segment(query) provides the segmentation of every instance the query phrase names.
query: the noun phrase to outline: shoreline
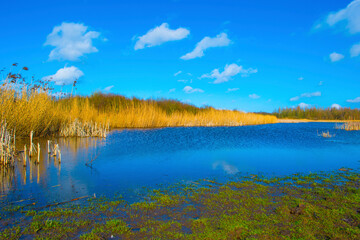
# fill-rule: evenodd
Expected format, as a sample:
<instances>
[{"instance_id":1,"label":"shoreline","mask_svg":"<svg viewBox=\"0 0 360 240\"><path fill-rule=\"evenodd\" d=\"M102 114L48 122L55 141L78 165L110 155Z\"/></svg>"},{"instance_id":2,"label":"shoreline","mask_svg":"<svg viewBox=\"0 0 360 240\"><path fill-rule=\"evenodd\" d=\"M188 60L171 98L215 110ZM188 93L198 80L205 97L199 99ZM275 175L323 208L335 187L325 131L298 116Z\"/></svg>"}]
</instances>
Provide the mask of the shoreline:
<instances>
[{"instance_id":1,"label":"shoreline","mask_svg":"<svg viewBox=\"0 0 360 240\"><path fill-rule=\"evenodd\" d=\"M337 123L354 122L360 122L360 120L319 120L303 119L279 119L278 117L278 122L276 123L297 123L314 122L322 122L326 123L327 122L332 123L330 122Z\"/></svg>"}]
</instances>

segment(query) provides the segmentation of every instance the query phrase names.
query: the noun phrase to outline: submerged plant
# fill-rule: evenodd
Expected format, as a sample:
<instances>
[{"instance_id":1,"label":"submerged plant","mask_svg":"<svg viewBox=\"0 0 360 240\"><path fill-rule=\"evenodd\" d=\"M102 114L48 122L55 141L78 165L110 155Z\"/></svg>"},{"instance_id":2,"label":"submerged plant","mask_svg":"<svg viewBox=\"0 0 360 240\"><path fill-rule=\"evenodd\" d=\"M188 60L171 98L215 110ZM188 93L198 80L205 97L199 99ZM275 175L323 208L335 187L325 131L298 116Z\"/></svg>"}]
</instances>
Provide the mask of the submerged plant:
<instances>
[{"instance_id":1,"label":"submerged plant","mask_svg":"<svg viewBox=\"0 0 360 240\"><path fill-rule=\"evenodd\" d=\"M322 132L319 134L317 135L325 138L330 138L335 136L335 134L331 135L329 131L325 131L327 132Z\"/></svg>"}]
</instances>

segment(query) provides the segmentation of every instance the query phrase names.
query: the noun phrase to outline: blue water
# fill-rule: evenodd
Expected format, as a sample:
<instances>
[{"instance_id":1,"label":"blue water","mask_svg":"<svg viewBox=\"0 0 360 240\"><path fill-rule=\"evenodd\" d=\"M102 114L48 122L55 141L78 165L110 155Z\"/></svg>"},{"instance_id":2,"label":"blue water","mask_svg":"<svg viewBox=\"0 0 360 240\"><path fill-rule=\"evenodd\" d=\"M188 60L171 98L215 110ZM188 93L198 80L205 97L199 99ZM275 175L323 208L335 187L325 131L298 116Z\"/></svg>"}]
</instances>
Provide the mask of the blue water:
<instances>
[{"instance_id":1,"label":"blue water","mask_svg":"<svg viewBox=\"0 0 360 240\"><path fill-rule=\"evenodd\" d=\"M337 130L334 123L295 123L237 127L207 127L173 128L134 130L115 130L105 140L93 139L58 139L62 153L62 159L61 164L48 157L44 148L43 157L39 165L29 164L25 170L20 163L10 180L2 180L1 195L0 200L36 199L40 202L63 201L82 196L91 195L106 195L111 196L116 192L129 199L133 199L146 188L154 188L164 185L182 182L187 183L206 178L211 178L224 181L233 176L245 174L262 174L272 176L281 176L300 172L305 173L336 170L342 167L357 169L360 163L360 131L351 131ZM335 137L325 138L317 135L323 131L329 131ZM94 158L92 168L85 166L85 163Z\"/></svg>"}]
</instances>

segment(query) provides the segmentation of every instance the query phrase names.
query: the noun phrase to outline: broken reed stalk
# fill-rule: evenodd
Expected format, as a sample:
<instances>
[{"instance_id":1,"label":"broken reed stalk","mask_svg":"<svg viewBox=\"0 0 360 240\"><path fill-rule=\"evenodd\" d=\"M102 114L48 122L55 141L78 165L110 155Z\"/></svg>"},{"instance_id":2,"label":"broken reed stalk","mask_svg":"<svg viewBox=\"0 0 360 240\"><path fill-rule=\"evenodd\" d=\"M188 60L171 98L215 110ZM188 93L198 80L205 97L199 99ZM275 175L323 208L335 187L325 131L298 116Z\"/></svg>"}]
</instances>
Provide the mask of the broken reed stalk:
<instances>
[{"instance_id":1,"label":"broken reed stalk","mask_svg":"<svg viewBox=\"0 0 360 240\"><path fill-rule=\"evenodd\" d=\"M14 130L13 135L13 150L15 153L16 149L16 130Z\"/></svg>"},{"instance_id":2,"label":"broken reed stalk","mask_svg":"<svg viewBox=\"0 0 360 240\"><path fill-rule=\"evenodd\" d=\"M38 154L37 159L37 163L40 163L40 143L38 143L37 148L37 152Z\"/></svg>"},{"instance_id":3,"label":"broken reed stalk","mask_svg":"<svg viewBox=\"0 0 360 240\"><path fill-rule=\"evenodd\" d=\"M9 166L13 164L14 162L16 153L14 143L15 145L15 140L13 139L15 136L15 130L10 131L7 129L7 125L6 121L1 121L0 134L0 165L3 166Z\"/></svg>"},{"instance_id":4,"label":"broken reed stalk","mask_svg":"<svg viewBox=\"0 0 360 240\"><path fill-rule=\"evenodd\" d=\"M32 156L33 142L32 144L33 136L33 131L31 131L30 134L30 140L29 155L30 159Z\"/></svg>"},{"instance_id":5,"label":"broken reed stalk","mask_svg":"<svg viewBox=\"0 0 360 240\"><path fill-rule=\"evenodd\" d=\"M60 164L61 162L61 152L59 147L58 149L58 160Z\"/></svg>"},{"instance_id":6,"label":"broken reed stalk","mask_svg":"<svg viewBox=\"0 0 360 240\"><path fill-rule=\"evenodd\" d=\"M59 163L61 163L61 151L58 144L53 144L53 147L51 147L51 142L52 141L48 140L48 154L53 156L54 157L58 159Z\"/></svg>"},{"instance_id":7,"label":"broken reed stalk","mask_svg":"<svg viewBox=\"0 0 360 240\"><path fill-rule=\"evenodd\" d=\"M99 137L106 138L107 134L109 130L109 123L107 124L98 124L96 121L95 123L91 121L89 122L82 122L77 119L75 119L75 120L69 123L65 124L62 125L60 129L60 136L65 137Z\"/></svg>"},{"instance_id":8,"label":"broken reed stalk","mask_svg":"<svg viewBox=\"0 0 360 240\"><path fill-rule=\"evenodd\" d=\"M26 155L27 151L26 144L24 145L23 160L23 166L26 167L27 163L27 159L26 161L27 155L26 157L27 153Z\"/></svg>"},{"instance_id":9,"label":"broken reed stalk","mask_svg":"<svg viewBox=\"0 0 360 240\"><path fill-rule=\"evenodd\" d=\"M55 158L57 155L58 144L54 144L53 150L53 154L52 154Z\"/></svg>"},{"instance_id":10,"label":"broken reed stalk","mask_svg":"<svg viewBox=\"0 0 360 240\"><path fill-rule=\"evenodd\" d=\"M317 135L325 138L330 138L335 136L335 134L331 135L329 131L325 132L321 132L321 133L320 135L317 131Z\"/></svg>"},{"instance_id":11,"label":"broken reed stalk","mask_svg":"<svg viewBox=\"0 0 360 240\"><path fill-rule=\"evenodd\" d=\"M51 142L49 139L47 142L48 154L51 154L51 150L50 146Z\"/></svg>"}]
</instances>

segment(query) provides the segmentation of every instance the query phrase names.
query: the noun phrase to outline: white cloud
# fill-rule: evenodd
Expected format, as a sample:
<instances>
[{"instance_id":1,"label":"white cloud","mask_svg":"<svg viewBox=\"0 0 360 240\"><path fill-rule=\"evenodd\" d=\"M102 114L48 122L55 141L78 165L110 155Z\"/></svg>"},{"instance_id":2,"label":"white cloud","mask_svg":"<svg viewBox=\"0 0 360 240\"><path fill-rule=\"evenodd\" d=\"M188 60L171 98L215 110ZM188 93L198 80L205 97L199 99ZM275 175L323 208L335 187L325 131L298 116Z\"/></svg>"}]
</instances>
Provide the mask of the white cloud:
<instances>
[{"instance_id":1,"label":"white cloud","mask_svg":"<svg viewBox=\"0 0 360 240\"><path fill-rule=\"evenodd\" d=\"M347 102L354 103L359 103L360 101L360 97L356 97L355 99L351 99L347 100Z\"/></svg>"},{"instance_id":2,"label":"white cloud","mask_svg":"<svg viewBox=\"0 0 360 240\"><path fill-rule=\"evenodd\" d=\"M319 81L318 85L321 86L323 85L323 81Z\"/></svg>"},{"instance_id":3,"label":"white cloud","mask_svg":"<svg viewBox=\"0 0 360 240\"><path fill-rule=\"evenodd\" d=\"M250 93L249 98L253 99L257 99L261 97L260 96L254 93L255 94L251 94Z\"/></svg>"},{"instance_id":4,"label":"white cloud","mask_svg":"<svg viewBox=\"0 0 360 240\"><path fill-rule=\"evenodd\" d=\"M50 75L43 78L43 80L49 80L54 82L56 86L57 85L69 85L74 83L74 81L78 79L84 75L84 74L82 71L75 67L74 66L68 67L65 66L65 67L58 70L54 75Z\"/></svg>"},{"instance_id":5,"label":"white cloud","mask_svg":"<svg viewBox=\"0 0 360 240\"><path fill-rule=\"evenodd\" d=\"M327 24L332 27L333 26L340 22L344 21L348 22L346 26L350 33L354 34L360 32L360 0L354 0L345 8L338 11L334 13L331 13L327 16L326 21Z\"/></svg>"},{"instance_id":6,"label":"white cloud","mask_svg":"<svg viewBox=\"0 0 360 240\"><path fill-rule=\"evenodd\" d=\"M182 73L182 71L179 71L175 73L174 76L176 76Z\"/></svg>"},{"instance_id":7,"label":"white cloud","mask_svg":"<svg viewBox=\"0 0 360 240\"><path fill-rule=\"evenodd\" d=\"M300 99L301 98L308 98L312 97L321 96L321 92L317 91L318 92L308 93L304 93L299 96L296 96L292 98L290 98L290 101L296 101Z\"/></svg>"},{"instance_id":8,"label":"white cloud","mask_svg":"<svg viewBox=\"0 0 360 240\"><path fill-rule=\"evenodd\" d=\"M66 60L75 61L85 54L96 52L99 51L93 45L92 40L97 39L100 35L100 33L95 31L88 31L88 27L82 24L76 23L68 23L64 22L59 26L54 27L52 32L47 36L47 39L44 45L47 46L47 45L55 47L49 54L49 60Z\"/></svg>"},{"instance_id":9,"label":"white cloud","mask_svg":"<svg viewBox=\"0 0 360 240\"><path fill-rule=\"evenodd\" d=\"M298 106L301 108L310 108L311 106L312 105L308 104L302 102L302 104L301 102Z\"/></svg>"},{"instance_id":10,"label":"white cloud","mask_svg":"<svg viewBox=\"0 0 360 240\"><path fill-rule=\"evenodd\" d=\"M304 81L304 77L299 77L298 80L302 81L303 79Z\"/></svg>"},{"instance_id":11,"label":"white cloud","mask_svg":"<svg viewBox=\"0 0 360 240\"><path fill-rule=\"evenodd\" d=\"M144 35L137 38L138 39L135 45L134 49L136 50L143 49L147 47L151 47L160 45L166 42L180 40L186 38L190 33L189 29L183 28L179 28L174 30L170 29L168 24L166 23L161 24L161 25L154 28L150 30Z\"/></svg>"},{"instance_id":12,"label":"white cloud","mask_svg":"<svg viewBox=\"0 0 360 240\"><path fill-rule=\"evenodd\" d=\"M183 88L183 90L184 92L189 94L192 93L198 92L202 93L205 92L201 89L197 88L192 88L191 86L187 86Z\"/></svg>"},{"instance_id":13,"label":"white cloud","mask_svg":"<svg viewBox=\"0 0 360 240\"><path fill-rule=\"evenodd\" d=\"M334 52L330 54L329 57L331 61L332 62L336 62L342 60L344 57L344 55Z\"/></svg>"},{"instance_id":14,"label":"white cloud","mask_svg":"<svg viewBox=\"0 0 360 240\"><path fill-rule=\"evenodd\" d=\"M111 90L114 86L115 85L111 85L111 86L106 87L102 90L105 92L110 92Z\"/></svg>"},{"instance_id":15,"label":"white cloud","mask_svg":"<svg viewBox=\"0 0 360 240\"><path fill-rule=\"evenodd\" d=\"M177 89L173 88L169 90L169 93L175 92L176 90Z\"/></svg>"},{"instance_id":16,"label":"white cloud","mask_svg":"<svg viewBox=\"0 0 360 240\"><path fill-rule=\"evenodd\" d=\"M220 34L213 38L209 37L204 37L201 41L196 44L196 46L192 52L188 53L181 57L181 59L186 60L192 59L204 56L204 51L209 48L218 47L228 46L231 42L226 33L220 33Z\"/></svg>"},{"instance_id":17,"label":"white cloud","mask_svg":"<svg viewBox=\"0 0 360 240\"><path fill-rule=\"evenodd\" d=\"M240 89L238 88L228 88L227 92L232 92L237 91Z\"/></svg>"},{"instance_id":18,"label":"white cloud","mask_svg":"<svg viewBox=\"0 0 360 240\"><path fill-rule=\"evenodd\" d=\"M300 99L300 98L301 97L297 96L289 99L291 100L289 101L296 101Z\"/></svg>"},{"instance_id":19,"label":"white cloud","mask_svg":"<svg viewBox=\"0 0 360 240\"><path fill-rule=\"evenodd\" d=\"M340 109L341 109L341 106L338 104L335 103L331 105L331 108Z\"/></svg>"},{"instance_id":20,"label":"white cloud","mask_svg":"<svg viewBox=\"0 0 360 240\"><path fill-rule=\"evenodd\" d=\"M316 96L321 96L321 92L317 91L318 92L309 93L305 93L301 94L301 97L305 97L308 98Z\"/></svg>"},{"instance_id":21,"label":"white cloud","mask_svg":"<svg viewBox=\"0 0 360 240\"><path fill-rule=\"evenodd\" d=\"M181 79L176 81L180 82L187 83L188 81L189 80Z\"/></svg>"},{"instance_id":22,"label":"white cloud","mask_svg":"<svg viewBox=\"0 0 360 240\"><path fill-rule=\"evenodd\" d=\"M244 69L243 66L238 66L237 64L233 63L234 64L227 65L225 66L224 71L220 73L219 70L220 69L215 69L209 74L205 74L200 77L202 78L206 78L215 79L213 83L216 84L229 81L234 76L241 73L243 78L249 75L250 74L259 72L257 71L259 70L250 68L248 69Z\"/></svg>"},{"instance_id":23,"label":"white cloud","mask_svg":"<svg viewBox=\"0 0 360 240\"><path fill-rule=\"evenodd\" d=\"M356 57L360 55L360 43L358 44L356 44L351 47L350 52L351 57Z\"/></svg>"}]
</instances>

